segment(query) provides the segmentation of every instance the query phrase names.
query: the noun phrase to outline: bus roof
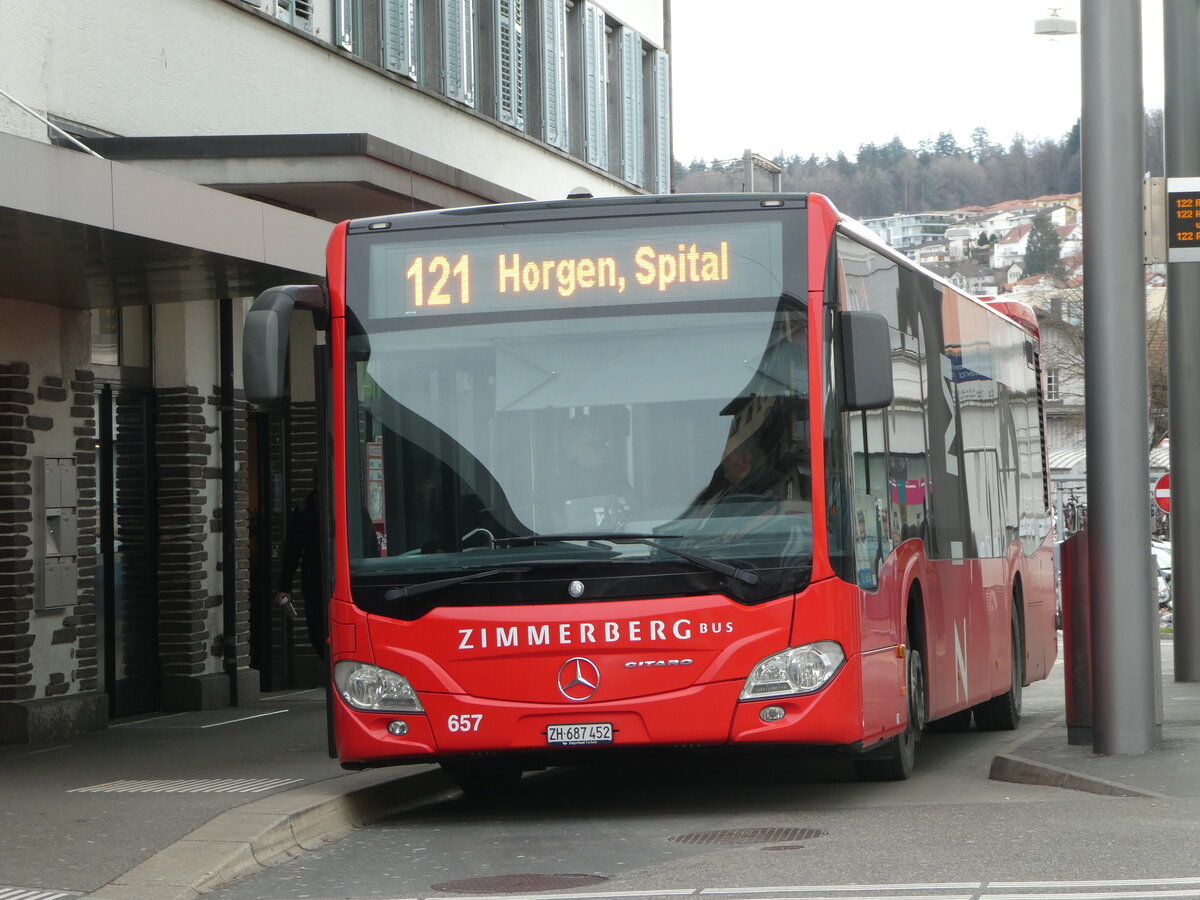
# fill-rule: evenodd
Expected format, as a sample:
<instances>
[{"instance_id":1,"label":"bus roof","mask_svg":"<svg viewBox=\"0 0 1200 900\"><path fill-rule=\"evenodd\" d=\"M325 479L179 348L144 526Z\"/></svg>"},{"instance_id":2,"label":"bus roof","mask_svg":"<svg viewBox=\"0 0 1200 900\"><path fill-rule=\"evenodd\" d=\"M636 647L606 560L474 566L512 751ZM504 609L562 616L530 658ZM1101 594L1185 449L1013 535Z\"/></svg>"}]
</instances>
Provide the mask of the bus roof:
<instances>
[{"instance_id":1,"label":"bus roof","mask_svg":"<svg viewBox=\"0 0 1200 900\"><path fill-rule=\"evenodd\" d=\"M691 205L719 206L735 209L751 209L780 206L807 207L809 194L805 193L700 193L692 194L649 195L609 197L576 197L557 200L539 200L412 212L356 219L348 223L349 233L377 230L400 224L406 227L440 227L457 224L454 220L461 217L530 217L548 213L566 213L619 207L646 211L666 206L682 208Z\"/></svg>"}]
</instances>

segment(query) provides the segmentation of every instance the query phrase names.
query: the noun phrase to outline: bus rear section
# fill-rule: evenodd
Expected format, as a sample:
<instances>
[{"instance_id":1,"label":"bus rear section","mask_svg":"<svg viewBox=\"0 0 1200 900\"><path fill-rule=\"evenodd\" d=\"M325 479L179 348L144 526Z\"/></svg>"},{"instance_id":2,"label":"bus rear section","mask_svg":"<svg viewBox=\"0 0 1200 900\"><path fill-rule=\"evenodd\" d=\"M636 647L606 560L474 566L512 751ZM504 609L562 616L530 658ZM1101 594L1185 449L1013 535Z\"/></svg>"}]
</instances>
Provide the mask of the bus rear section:
<instances>
[{"instance_id":1,"label":"bus rear section","mask_svg":"<svg viewBox=\"0 0 1200 900\"><path fill-rule=\"evenodd\" d=\"M1029 409L1039 394L1015 363L1028 335L991 310L982 325L988 339L964 342L956 303L969 302L856 231L816 194L531 203L347 222L330 241L331 505L335 519L330 610L334 717L338 755L348 767L437 760L468 779L640 749L730 745L850 751L869 777L907 778L916 740L931 713L949 721L1013 689L955 664L949 636L961 624L960 660L1025 678L1035 671L1016 658L1018 639L983 600L1037 569L1039 528ZM1012 433L994 436L1004 455L977 459L948 426L980 428L999 416ZM998 387L962 387L968 371ZM1022 597L1025 610L1041 601L1036 587ZM951 570L969 575L950 596Z\"/></svg>"}]
</instances>

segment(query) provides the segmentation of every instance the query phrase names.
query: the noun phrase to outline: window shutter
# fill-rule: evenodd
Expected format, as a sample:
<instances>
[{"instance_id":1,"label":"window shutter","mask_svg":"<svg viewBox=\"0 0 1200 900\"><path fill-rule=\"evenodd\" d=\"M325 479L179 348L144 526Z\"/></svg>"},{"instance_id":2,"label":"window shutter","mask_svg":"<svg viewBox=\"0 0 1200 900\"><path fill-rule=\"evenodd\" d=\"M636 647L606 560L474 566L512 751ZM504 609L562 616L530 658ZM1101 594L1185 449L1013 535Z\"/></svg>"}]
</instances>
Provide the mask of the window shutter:
<instances>
[{"instance_id":1,"label":"window shutter","mask_svg":"<svg viewBox=\"0 0 1200 900\"><path fill-rule=\"evenodd\" d=\"M313 28L312 23L312 0L276 0L274 13L276 18L298 28L311 32Z\"/></svg>"},{"instance_id":2,"label":"window shutter","mask_svg":"<svg viewBox=\"0 0 1200 900\"><path fill-rule=\"evenodd\" d=\"M525 128L525 106L526 98L523 0L496 0L497 70L496 74L498 118L503 122L521 129Z\"/></svg>"},{"instance_id":3,"label":"window shutter","mask_svg":"<svg viewBox=\"0 0 1200 900\"><path fill-rule=\"evenodd\" d=\"M604 13L589 1L584 7L585 122L586 157L588 162L603 168L608 168L608 120L607 101L608 89L607 48Z\"/></svg>"},{"instance_id":4,"label":"window shutter","mask_svg":"<svg viewBox=\"0 0 1200 900\"><path fill-rule=\"evenodd\" d=\"M569 148L566 51L566 11L563 0L542 0L543 38L543 84L545 141L565 151Z\"/></svg>"},{"instance_id":5,"label":"window shutter","mask_svg":"<svg viewBox=\"0 0 1200 900\"><path fill-rule=\"evenodd\" d=\"M476 79L475 46L476 37L475 0L444 0L443 13L443 66L444 94L470 106L475 106Z\"/></svg>"},{"instance_id":6,"label":"window shutter","mask_svg":"<svg viewBox=\"0 0 1200 900\"><path fill-rule=\"evenodd\" d=\"M669 57L663 50L656 50L654 61L654 88L655 108L654 112L655 132L655 151L656 167L654 188L655 192L663 194L671 192L672 163L670 133L670 92Z\"/></svg>"},{"instance_id":7,"label":"window shutter","mask_svg":"<svg viewBox=\"0 0 1200 900\"><path fill-rule=\"evenodd\" d=\"M641 46L641 36L629 27L622 27L620 34L622 91L622 146L623 150L622 173L625 180L640 186L644 183L644 149Z\"/></svg>"},{"instance_id":8,"label":"window shutter","mask_svg":"<svg viewBox=\"0 0 1200 900\"><path fill-rule=\"evenodd\" d=\"M359 53L361 48L361 0L335 0L335 20L336 44L343 49L353 53Z\"/></svg>"},{"instance_id":9,"label":"window shutter","mask_svg":"<svg viewBox=\"0 0 1200 900\"><path fill-rule=\"evenodd\" d=\"M383 0L383 57L384 65L388 70L413 80L418 80L416 30L416 0Z\"/></svg>"}]
</instances>

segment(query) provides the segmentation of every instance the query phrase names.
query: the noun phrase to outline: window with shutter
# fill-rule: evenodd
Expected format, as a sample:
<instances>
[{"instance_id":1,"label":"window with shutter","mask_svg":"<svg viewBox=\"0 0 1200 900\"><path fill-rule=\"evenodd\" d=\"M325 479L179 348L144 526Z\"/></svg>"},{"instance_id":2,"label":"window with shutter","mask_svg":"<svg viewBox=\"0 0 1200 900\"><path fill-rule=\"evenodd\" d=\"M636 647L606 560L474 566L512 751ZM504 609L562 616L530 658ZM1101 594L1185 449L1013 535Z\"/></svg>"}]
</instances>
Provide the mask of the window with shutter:
<instances>
[{"instance_id":1,"label":"window with shutter","mask_svg":"<svg viewBox=\"0 0 1200 900\"><path fill-rule=\"evenodd\" d=\"M335 0L335 28L337 45L349 52L361 55L362 51L362 11L361 0Z\"/></svg>"},{"instance_id":2,"label":"window with shutter","mask_svg":"<svg viewBox=\"0 0 1200 900\"><path fill-rule=\"evenodd\" d=\"M444 93L451 98L473 107L476 96L476 37L475 0L443 0L443 67Z\"/></svg>"},{"instance_id":3,"label":"window with shutter","mask_svg":"<svg viewBox=\"0 0 1200 900\"><path fill-rule=\"evenodd\" d=\"M526 81L524 35L524 9L523 0L495 0L496 34L496 82L498 117L502 122L521 129L525 128Z\"/></svg>"},{"instance_id":4,"label":"window with shutter","mask_svg":"<svg viewBox=\"0 0 1200 900\"><path fill-rule=\"evenodd\" d=\"M311 32L313 28L312 23L312 0L275 0L274 9L274 14L276 18L298 28Z\"/></svg>"},{"instance_id":5,"label":"window with shutter","mask_svg":"<svg viewBox=\"0 0 1200 900\"><path fill-rule=\"evenodd\" d=\"M569 149L569 130L568 123L566 10L563 0L541 0L542 17L543 99L544 130L546 142L565 150Z\"/></svg>"},{"instance_id":6,"label":"window with shutter","mask_svg":"<svg viewBox=\"0 0 1200 900\"><path fill-rule=\"evenodd\" d=\"M418 80L418 56L416 0L384 0L382 7L383 45L383 64L388 70L413 80Z\"/></svg>"},{"instance_id":7,"label":"window with shutter","mask_svg":"<svg viewBox=\"0 0 1200 900\"><path fill-rule=\"evenodd\" d=\"M654 142L656 166L654 185L655 192L663 194L671 192L672 163L670 133L670 92L669 57L663 50L656 50L654 54L654 119L655 127Z\"/></svg>"},{"instance_id":8,"label":"window with shutter","mask_svg":"<svg viewBox=\"0 0 1200 900\"><path fill-rule=\"evenodd\" d=\"M585 136L587 161L602 168L608 168L608 64L604 13L590 2L584 5L584 24L583 47L585 75Z\"/></svg>"},{"instance_id":9,"label":"window with shutter","mask_svg":"<svg viewBox=\"0 0 1200 900\"><path fill-rule=\"evenodd\" d=\"M642 85L642 42L639 33L627 27L622 27L620 35L621 58L622 136L622 175L625 180L640 186L644 183L644 139Z\"/></svg>"}]
</instances>

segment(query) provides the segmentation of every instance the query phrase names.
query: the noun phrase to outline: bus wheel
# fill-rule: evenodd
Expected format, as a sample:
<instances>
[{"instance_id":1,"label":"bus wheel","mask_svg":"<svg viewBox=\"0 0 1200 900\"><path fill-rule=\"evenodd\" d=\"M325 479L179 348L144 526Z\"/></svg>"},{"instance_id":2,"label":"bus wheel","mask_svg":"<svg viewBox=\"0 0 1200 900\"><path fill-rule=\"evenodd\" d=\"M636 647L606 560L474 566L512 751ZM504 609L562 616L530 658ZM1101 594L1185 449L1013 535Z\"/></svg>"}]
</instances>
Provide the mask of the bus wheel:
<instances>
[{"instance_id":1,"label":"bus wheel","mask_svg":"<svg viewBox=\"0 0 1200 900\"><path fill-rule=\"evenodd\" d=\"M519 764L497 760L462 760L450 763L446 762L441 763L442 768L453 776L463 794L469 799L476 800L494 799L515 792L523 774L523 769Z\"/></svg>"},{"instance_id":2,"label":"bus wheel","mask_svg":"<svg viewBox=\"0 0 1200 900\"><path fill-rule=\"evenodd\" d=\"M926 681L920 652L909 646L906 655L906 662L908 706L908 714L906 728L901 734L887 742L887 748L882 755L855 760L854 764L857 777L862 780L881 781L907 780L913 772L915 761L915 747L924 727L926 703Z\"/></svg>"},{"instance_id":3,"label":"bus wheel","mask_svg":"<svg viewBox=\"0 0 1200 900\"><path fill-rule=\"evenodd\" d=\"M1011 622L1011 665L1010 688L1005 693L977 705L974 709L975 722L981 730L1013 730L1017 728L1021 719L1023 668L1024 655L1017 606L1014 598Z\"/></svg>"}]
</instances>

